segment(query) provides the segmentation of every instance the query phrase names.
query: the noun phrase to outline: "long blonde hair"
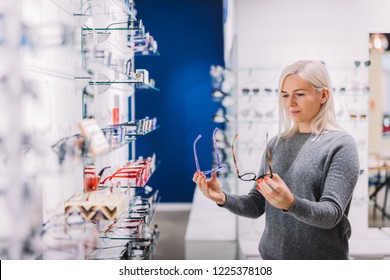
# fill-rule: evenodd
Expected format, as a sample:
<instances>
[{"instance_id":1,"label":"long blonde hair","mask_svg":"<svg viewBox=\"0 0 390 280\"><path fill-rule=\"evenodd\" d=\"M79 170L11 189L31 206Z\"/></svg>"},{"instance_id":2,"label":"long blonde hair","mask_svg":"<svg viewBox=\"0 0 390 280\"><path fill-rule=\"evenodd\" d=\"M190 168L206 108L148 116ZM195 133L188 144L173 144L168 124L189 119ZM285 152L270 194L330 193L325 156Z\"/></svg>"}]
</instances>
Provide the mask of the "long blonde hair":
<instances>
[{"instance_id":1,"label":"long blonde hair","mask_svg":"<svg viewBox=\"0 0 390 280\"><path fill-rule=\"evenodd\" d=\"M288 113L282 105L281 89L287 76L296 75L308 82L315 88L316 92L320 92L325 88L329 88L329 95L328 99L321 107L312 124L312 133L315 137L315 139L319 139L320 136L327 131L340 131L344 129L337 123L334 108L334 100L330 78L328 72L323 63L313 60L300 60L286 67L281 74L279 81L279 97L278 95L279 103L279 138L287 138L292 136L298 132L298 125L292 121Z\"/></svg>"}]
</instances>

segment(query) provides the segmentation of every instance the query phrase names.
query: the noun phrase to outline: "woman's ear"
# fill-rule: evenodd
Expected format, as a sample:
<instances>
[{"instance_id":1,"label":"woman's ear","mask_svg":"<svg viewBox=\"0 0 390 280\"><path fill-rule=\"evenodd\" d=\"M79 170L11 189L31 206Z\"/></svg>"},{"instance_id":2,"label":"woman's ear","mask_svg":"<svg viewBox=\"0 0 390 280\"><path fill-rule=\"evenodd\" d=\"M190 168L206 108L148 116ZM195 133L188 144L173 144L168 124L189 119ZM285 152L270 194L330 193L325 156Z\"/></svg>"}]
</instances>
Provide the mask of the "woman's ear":
<instances>
[{"instance_id":1,"label":"woman's ear","mask_svg":"<svg viewBox=\"0 0 390 280\"><path fill-rule=\"evenodd\" d=\"M325 87L322 89L321 104L325 104L327 101L329 97L330 92L329 89L330 88Z\"/></svg>"}]
</instances>

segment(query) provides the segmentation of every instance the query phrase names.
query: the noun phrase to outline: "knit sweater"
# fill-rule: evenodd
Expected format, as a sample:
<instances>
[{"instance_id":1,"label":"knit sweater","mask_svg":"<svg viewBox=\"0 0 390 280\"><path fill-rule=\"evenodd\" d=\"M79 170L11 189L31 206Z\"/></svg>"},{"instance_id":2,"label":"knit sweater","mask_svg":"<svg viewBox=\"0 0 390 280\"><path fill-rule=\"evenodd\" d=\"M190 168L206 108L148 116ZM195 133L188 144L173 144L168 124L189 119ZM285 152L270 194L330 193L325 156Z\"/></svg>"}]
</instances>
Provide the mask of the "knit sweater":
<instances>
[{"instance_id":1,"label":"knit sweater","mask_svg":"<svg viewBox=\"0 0 390 280\"><path fill-rule=\"evenodd\" d=\"M287 211L276 208L266 201L256 188L256 183L247 195L240 195L226 194L226 202L223 207L238 215L251 218L257 218L265 213L265 228L259 244L259 251L263 259L348 259L349 252L348 241L351 234L351 228L348 218L348 213L353 193L359 174L359 163L357 147L353 138L345 132L332 131L323 134L318 141L314 141L310 133L298 133L286 139L282 139L276 144L276 137L272 138L269 143L271 153L273 172L278 174L290 189L295 199L291 208ZM263 174L264 167L262 163L259 173Z\"/></svg>"}]
</instances>

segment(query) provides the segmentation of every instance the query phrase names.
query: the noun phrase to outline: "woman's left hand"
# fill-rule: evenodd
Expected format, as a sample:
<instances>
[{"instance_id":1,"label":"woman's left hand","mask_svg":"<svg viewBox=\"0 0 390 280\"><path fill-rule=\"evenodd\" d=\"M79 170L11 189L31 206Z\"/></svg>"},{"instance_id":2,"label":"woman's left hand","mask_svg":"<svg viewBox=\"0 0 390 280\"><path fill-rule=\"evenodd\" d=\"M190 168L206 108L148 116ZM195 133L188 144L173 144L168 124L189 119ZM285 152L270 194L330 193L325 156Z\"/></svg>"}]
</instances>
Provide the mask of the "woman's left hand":
<instances>
[{"instance_id":1,"label":"woman's left hand","mask_svg":"<svg viewBox=\"0 0 390 280\"><path fill-rule=\"evenodd\" d=\"M290 209L294 202L294 197L287 185L284 182L277 174L273 173L273 178L267 177L267 176L263 178L256 181L257 185L257 189L271 205L280 209L286 210Z\"/></svg>"}]
</instances>

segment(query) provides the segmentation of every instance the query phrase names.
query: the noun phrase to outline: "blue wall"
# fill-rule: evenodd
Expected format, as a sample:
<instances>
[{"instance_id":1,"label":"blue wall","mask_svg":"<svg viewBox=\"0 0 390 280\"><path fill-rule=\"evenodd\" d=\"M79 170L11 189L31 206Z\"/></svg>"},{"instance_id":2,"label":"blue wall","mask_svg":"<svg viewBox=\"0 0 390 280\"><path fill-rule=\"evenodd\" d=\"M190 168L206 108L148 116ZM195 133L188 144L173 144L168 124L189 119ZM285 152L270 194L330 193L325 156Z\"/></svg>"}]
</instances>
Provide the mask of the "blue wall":
<instances>
[{"instance_id":1,"label":"blue wall","mask_svg":"<svg viewBox=\"0 0 390 280\"><path fill-rule=\"evenodd\" d=\"M157 117L160 129L148 135L137 140L137 155L151 155L154 151L161 164L149 182L151 186L160 190L162 202L191 202L195 186L192 180L193 173L196 171L192 148L193 142L199 133L204 137L198 142L198 153L201 169L209 169L212 165L212 132L215 126L211 119L213 114L220 105L211 101L211 85L209 71L211 65L223 65L223 39L222 0L185 0L181 1L145 0L136 0L137 19L142 19L147 30L158 41L160 56L154 57L136 57L135 65L137 69L144 68L149 70L149 77L156 79L156 86L161 92L146 92L138 91L136 97L136 118L143 118L144 116Z\"/></svg>"}]
</instances>

